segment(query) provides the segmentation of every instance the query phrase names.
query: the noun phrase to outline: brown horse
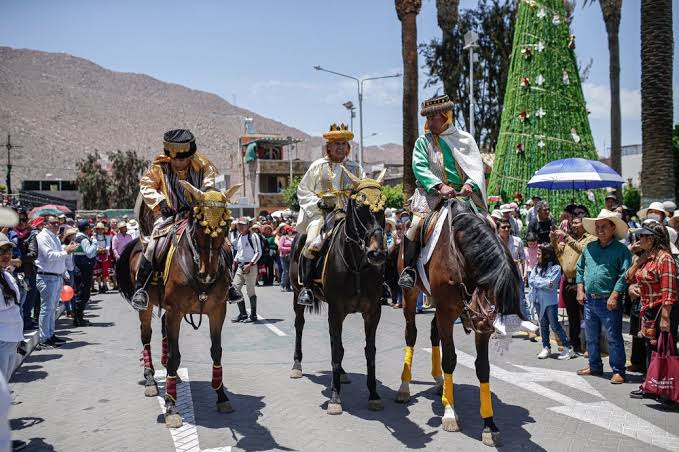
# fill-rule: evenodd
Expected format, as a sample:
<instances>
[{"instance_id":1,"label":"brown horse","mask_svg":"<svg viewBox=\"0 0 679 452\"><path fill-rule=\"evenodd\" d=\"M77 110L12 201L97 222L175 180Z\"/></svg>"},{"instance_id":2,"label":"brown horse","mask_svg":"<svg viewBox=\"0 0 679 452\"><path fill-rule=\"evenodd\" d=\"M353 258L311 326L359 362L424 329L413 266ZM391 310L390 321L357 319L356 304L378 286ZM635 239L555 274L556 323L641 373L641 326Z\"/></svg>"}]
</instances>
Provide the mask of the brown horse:
<instances>
[{"instance_id":1,"label":"brown horse","mask_svg":"<svg viewBox=\"0 0 679 452\"><path fill-rule=\"evenodd\" d=\"M457 360L453 338L453 324L461 316L466 332L474 331L477 356L475 363L476 373L480 383L481 416L484 422L482 437L483 444L498 447L501 443L500 433L494 422L489 378L490 372L488 345L496 315L519 314L519 274L508 250L500 241L494 230L487 220L472 212L463 202L448 201L449 210L437 244L425 269L429 279L432 302L436 309L431 329L432 355L432 374L438 385L442 385L442 401L444 408L441 427L446 431L459 431L461 427L458 416L454 409L453 388L453 373ZM409 401L412 360L417 333L415 322L416 301L419 290L425 290L419 278L418 287L404 290L403 309L406 320L405 338L406 342L404 364L397 401L403 403ZM399 272L403 267L403 248L399 257ZM442 341L443 355L442 361L438 341Z\"/></svg>"},{"instance_id":2,"label":"brown horse","mask_svg":"<svg viewBox=\"0 0 679 452\"><path fill-rule=\"evenodd\" d=\"M383 402L377 393L375 370L375 337L382 310L380 300L383 290L384 265L387 253L383 233L385 222L384 214L385 198L381 190L384 172L375 180L371 179L358 180L353 174L345 172L355 185L346 210L346 217L339 222L329 240L327 255L323 263L322 286L314 286L314 306L307 308L316 313L320 312L320 301L328 304L328 318L331 347L331 361L332 371L331 394L326 413L335 415L343 412L340 396L341 383L349 382L342 365L344 350L342 342L342 327L347 314L362 313L366 336L365 354L367 365L367 384L369 392L368 408L375 411L383 409ZM298 280L300 258L306 235L294 239L292 259L290 266L290 277L294 292L293 302L296 336L293 367L289 378L302 378L302 340L305 307L296 303L302 287Z\"/></svg>"},{"instance_id":3,"label":"brown horse","mask_svg":"<svg viewBox=\"0 0 679 452\"><path fill-rule=\"evenodd\" d=\"M168 258L164 271L165 278L161 277L156 290L150 287L149 294L150 303L147 309L139 312L144 369L145 395L150 398L158 395L158 388L155 381L150 344L152 332L151 323L154 305L165 310L162 319L162 347L161 364L167 368L165 391L165 424L171 428L181 427L182 419L176 408L177 394L176 390L177 372L180 363L179 336L181 321L188 315L199 314L199 327L204 313L208 316L211 341L212 373L212 388L217 392L217 410L222 413L232 412L232 408L223 387L221 361L221 332L226 313L226 300L231 277L230 270L231 254L230 245L225 237L230 219L230 214L227 204L231 196L240 186L235 186L225 192L213 191L202 192L188 183L181 181L193 208L186 215L186 225L183 233L176 233L177 223L172 231L174 252ZM137 239L126 247L116 267L116 276L124 296L129 300L133 294L139 259L143 251L141 241ZM149 218L149 211L143 205L139 217L142 224ZM149 230L147 223L145 232Z\"/></svg>"}]
</instances>

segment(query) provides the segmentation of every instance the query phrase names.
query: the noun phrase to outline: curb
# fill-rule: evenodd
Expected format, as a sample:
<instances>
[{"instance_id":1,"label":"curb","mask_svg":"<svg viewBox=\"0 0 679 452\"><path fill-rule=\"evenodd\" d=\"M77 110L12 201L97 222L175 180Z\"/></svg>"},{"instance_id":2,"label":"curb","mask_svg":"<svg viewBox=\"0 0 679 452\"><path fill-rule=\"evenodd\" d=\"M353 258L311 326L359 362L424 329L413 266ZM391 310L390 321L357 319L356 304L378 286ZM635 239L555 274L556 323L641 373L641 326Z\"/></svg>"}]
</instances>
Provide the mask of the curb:
<instances>
[{"instance_id":1,"label":"curb","mask_svg":"<svg viewBox=\"0 0 679 452\"><path fill-rule=\"evenodd\" d=\"M22 365L25 359L29 357L34 349L38 345L39 337L39 329L24 334L24 340L26 343L26 354L22 355L18 353L16 355L15 366L12 374ZM65 311L65 303L59 303L57 307L56 320L57 320L62 316Z\"/></svg>"}]
</instances>

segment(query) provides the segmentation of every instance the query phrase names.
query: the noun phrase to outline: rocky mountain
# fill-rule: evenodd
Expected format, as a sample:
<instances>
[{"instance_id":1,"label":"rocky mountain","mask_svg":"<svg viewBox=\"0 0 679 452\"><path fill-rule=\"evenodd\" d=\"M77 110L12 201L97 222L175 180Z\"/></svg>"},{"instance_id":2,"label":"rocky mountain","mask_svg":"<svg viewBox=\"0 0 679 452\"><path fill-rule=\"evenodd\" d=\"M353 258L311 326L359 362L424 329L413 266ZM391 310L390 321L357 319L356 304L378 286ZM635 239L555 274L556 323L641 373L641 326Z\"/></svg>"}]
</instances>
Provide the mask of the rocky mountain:
<instances>
[{"instance_id":1,"label":"rocky mountain","mask_svg":"<svg viewBox=\"0 0 679 452\"><path fill-rule=\"evenodd\" d=\"M66 54L0 47L0 142L5 143L7 131L12 134L12 143L23 147L12 152L14 189L18 188L18 181L25 179L74 179L75 163L82 155L96 149L103 155L108 151L134 149L149 160L162 149L161 138L164 131L173 128L190 128L196 136L199 146L213 161L221 172L229 174L234 182L239 180L240 157L237 152L238 136L243 133L243 117L252 117L258 133L275 133L304 140L298 147L299 159L312 159L320 156L322 139L253 112L233 105L213 94L158 80L146 75L111 71L87 60ZM365 147L364 154L367 162L402 162L402 150L398 144Z\"/></svg>"}]
</instances>

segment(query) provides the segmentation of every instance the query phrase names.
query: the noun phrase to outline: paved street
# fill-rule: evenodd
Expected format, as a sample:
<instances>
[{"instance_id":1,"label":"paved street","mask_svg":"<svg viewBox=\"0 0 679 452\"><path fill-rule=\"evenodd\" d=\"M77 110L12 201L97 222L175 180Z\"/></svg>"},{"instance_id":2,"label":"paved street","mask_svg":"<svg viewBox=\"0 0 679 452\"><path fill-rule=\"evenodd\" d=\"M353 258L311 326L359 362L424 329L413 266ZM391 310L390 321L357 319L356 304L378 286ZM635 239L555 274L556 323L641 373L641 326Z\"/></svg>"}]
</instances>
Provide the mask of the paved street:
<instances>
[{"instance_id":1,"label":"paved street","mask_svg":"<svg viewBox=\"0 0 679 452\"><path fill-rule=\"evenodd\" d=\"M90 328L69 329L70 320L60 319L57 333L70 341L57 350L34 352L12 378L14 404L10 413L14 437L28 442L30 451L159 451L240 450L363 451L419 449L428 450L488 450L480 441L482 423L479 416L478 382L473 369L474 350L472 337L466 337L460 327L455 330L459 359L455 375L455 399L463 430L459 433L444 432L440 427L441 405L439 396L431 389L429 342L430 313L417 316L419 337L414 358L411 404L395 404L403 356L403 312L385 306L377 337L377 387L386 404L383 412L368 411L362 318L352 315L344 325L345 367L353 383L342 386L344 414L330 417L324 410L328 394L330 351L326 316L307 315L304 343L303 379L289 380L294 340L291 295L274 288L258 288L261 316L267 320L258 324L226 324L222 333L224 382L235 412L220 415L215 409L215 393L210 389L211 367L207 324L196 332L183 323L180 343L182 355L178 405L186 425L173 433L164 426L161 398L144 398L141 380L139 328L135 312L115 293L97 297L89 307ZM679 450L679 413L664 412L655 401L629 400L628 393L636 384L612 385L604 378L580 378L573 372L587 363L582 357L568 361L535 359L540 345L517 337L508 353L491 355L493 399L496 423L503 433L505 450ZM154 319L153 355L159 376L165 373L160 362L160 324ZM235 315L236 307L230 307L228 317ZM638 383L640 377L632 375L631 380Z\"/></svg>"}]
</instances>

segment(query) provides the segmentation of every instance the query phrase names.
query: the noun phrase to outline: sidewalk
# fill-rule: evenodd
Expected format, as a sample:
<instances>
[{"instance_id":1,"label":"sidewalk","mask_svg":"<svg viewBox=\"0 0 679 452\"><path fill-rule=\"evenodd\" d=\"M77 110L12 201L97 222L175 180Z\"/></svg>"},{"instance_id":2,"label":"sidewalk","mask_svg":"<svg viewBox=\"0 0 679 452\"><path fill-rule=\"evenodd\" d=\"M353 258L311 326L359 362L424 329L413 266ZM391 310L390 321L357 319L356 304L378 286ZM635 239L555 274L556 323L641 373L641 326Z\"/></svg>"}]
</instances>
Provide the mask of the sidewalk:
<instances>
[{"instance_id":1,"label":"sidewalk","mask_svg":"<svg viewBox=\"0 0 679 452\"><path fill-rule=\"evenodd\" d=\"M18 369L31 354L35 348L38 344L39 340L39 330L37 327L34 331L26 332L24 334L24 340L26 343L26 354L24 355L17 353L14 370L13 369L12 375ZM57 307L56 321L62 316L65 311L65 303L59 303Z\"/></svg>"}]
</instances>

